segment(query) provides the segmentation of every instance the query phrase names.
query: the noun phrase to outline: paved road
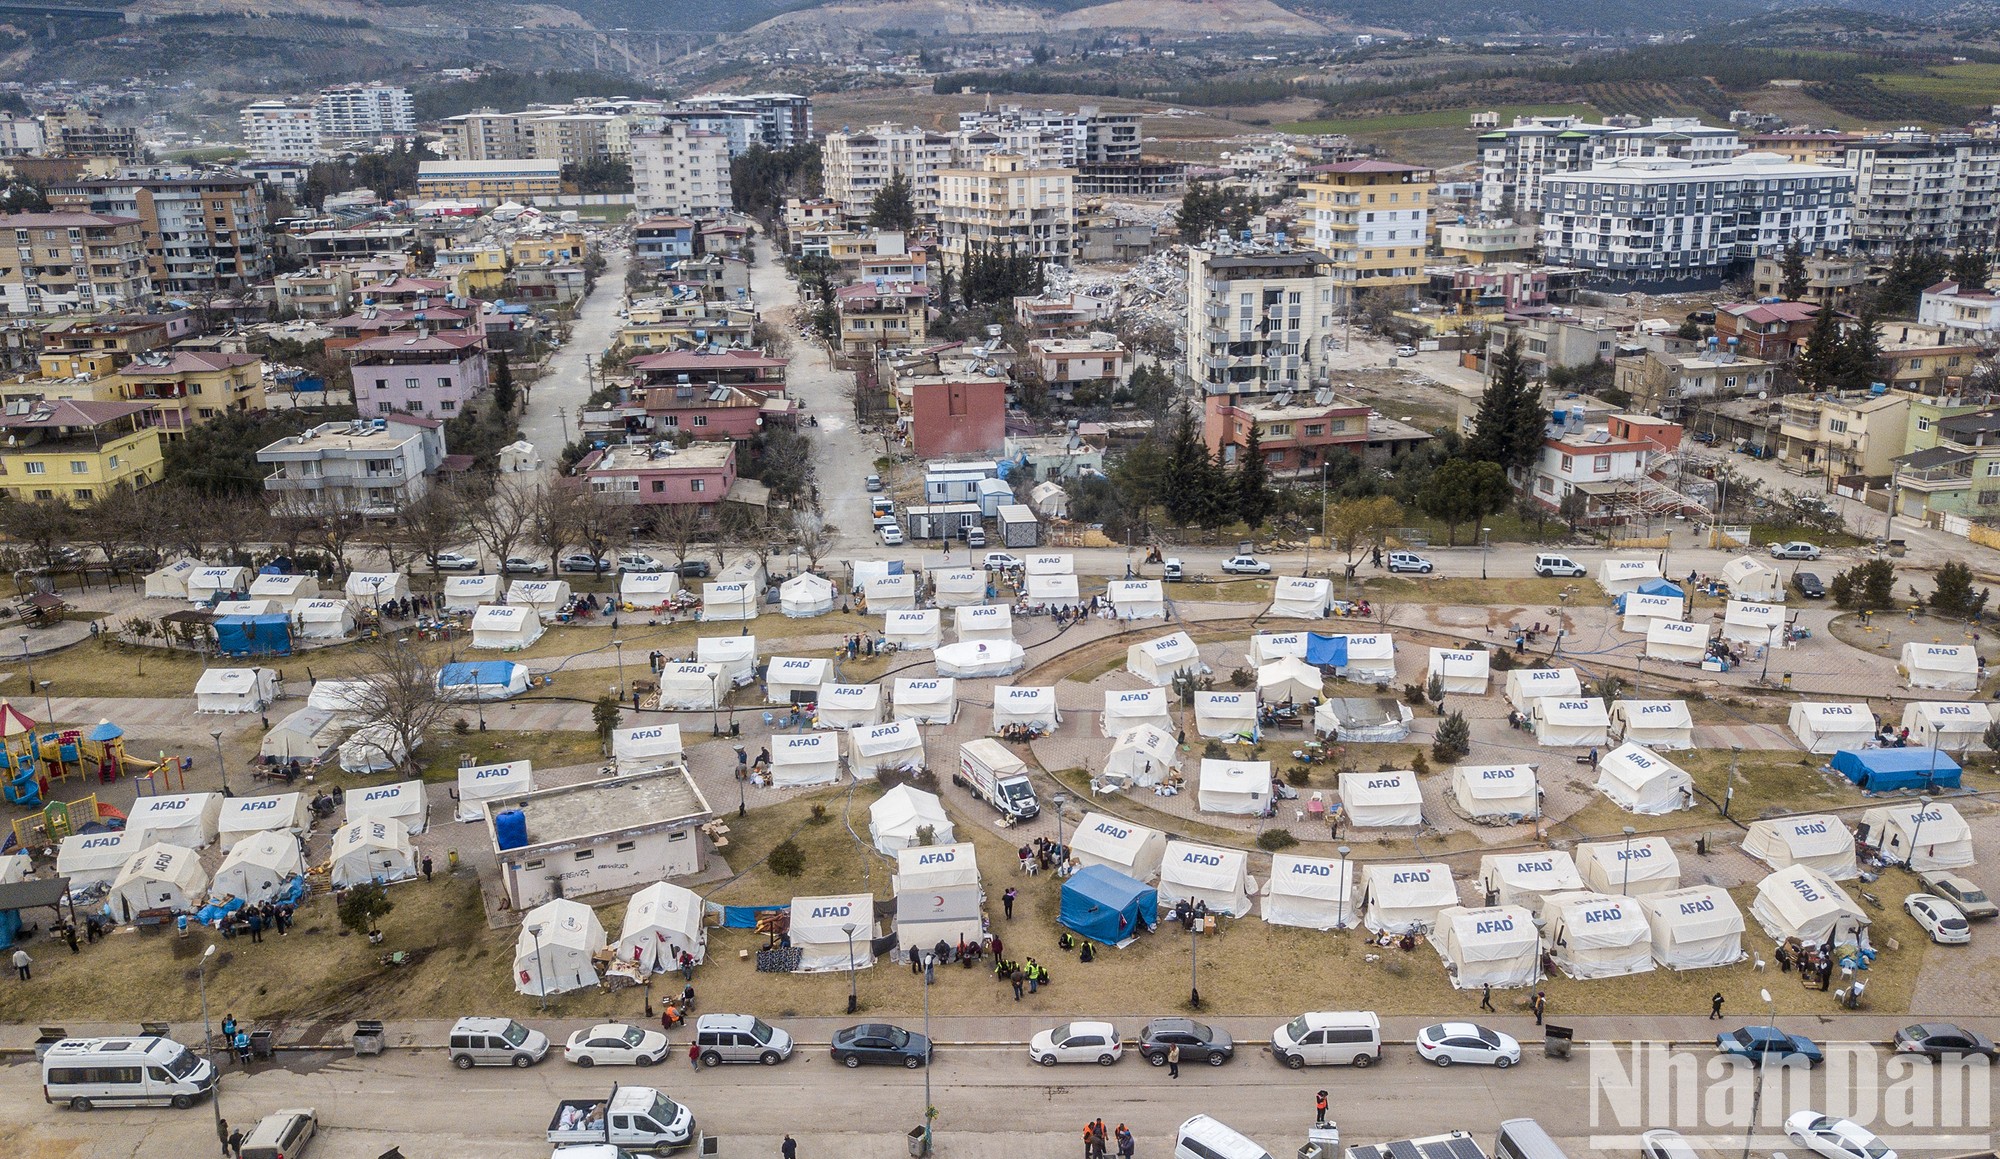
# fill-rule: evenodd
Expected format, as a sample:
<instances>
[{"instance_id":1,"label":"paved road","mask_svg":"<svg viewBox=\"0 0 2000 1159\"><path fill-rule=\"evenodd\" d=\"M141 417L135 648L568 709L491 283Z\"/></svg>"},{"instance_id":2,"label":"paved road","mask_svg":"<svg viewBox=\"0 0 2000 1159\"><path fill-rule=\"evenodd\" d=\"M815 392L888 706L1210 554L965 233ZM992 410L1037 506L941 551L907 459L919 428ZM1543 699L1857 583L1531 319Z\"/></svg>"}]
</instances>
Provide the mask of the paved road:
<instances>
[{"instance_id":1,"label":"paved road","mask_svg":"<svg viewBox=\"0 0 2000 1159\"><path fill-rule=\"evenodd\" d=\"M620 322L616 312L623 298L628 254L624 249L606 251L606 269L597 277L594 291L582 304L572 328L570 341L550 359L549 372L534 386L521 425L523 436L541 452L544 478L553 477L557 459L577 430L578 410L590 394L588 369L610 346Z\"/></svg>"}]
</instances>

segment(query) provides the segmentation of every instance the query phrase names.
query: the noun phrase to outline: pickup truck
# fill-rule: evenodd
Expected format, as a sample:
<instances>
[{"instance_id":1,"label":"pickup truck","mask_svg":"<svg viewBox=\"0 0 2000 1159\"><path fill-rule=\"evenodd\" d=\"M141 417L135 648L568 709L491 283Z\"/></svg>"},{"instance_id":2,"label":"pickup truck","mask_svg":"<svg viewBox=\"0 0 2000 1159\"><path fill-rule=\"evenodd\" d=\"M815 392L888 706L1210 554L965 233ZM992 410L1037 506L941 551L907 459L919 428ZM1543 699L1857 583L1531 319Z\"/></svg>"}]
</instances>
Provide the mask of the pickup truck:
<instances>
[{"instance_id":1,"label":"pickup truck","mask_svg":"<svg viewBox=\"0 0 2000 1159\"><path fill-rule=\"evenodd\" d=\"M692 1112L653 1088L613 1086L608 1099L565 1099L560 1102L548 1128L547 1141L556 1145L608 1144L634 1152L659 1153L681 1149L699 1142L700 1135Z\"/></svg>"}]
</instances>

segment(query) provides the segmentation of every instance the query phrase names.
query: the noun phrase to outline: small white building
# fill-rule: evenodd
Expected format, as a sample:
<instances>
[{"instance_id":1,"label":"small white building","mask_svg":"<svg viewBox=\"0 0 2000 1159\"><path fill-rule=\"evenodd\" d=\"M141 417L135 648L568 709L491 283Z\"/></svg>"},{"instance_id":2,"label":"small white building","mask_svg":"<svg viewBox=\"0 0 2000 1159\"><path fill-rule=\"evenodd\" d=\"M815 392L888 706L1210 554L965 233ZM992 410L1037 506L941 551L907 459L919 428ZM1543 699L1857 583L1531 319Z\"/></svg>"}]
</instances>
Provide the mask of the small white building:
<instances>
[{"instance_id":1,"label":"small white building","mask_svg":"<svg viewBox=\"0 0 2000 1159\"><path fill-rule=\"evenodd\" d=\"M747 581L732 580L704 583L700 615L704 622L753 620L758 614L758 588Z\"/></svg>"},{"instance_id":2,"label":"small white building","mask_svg":"<svg viewBox=\"0 0 2000 1159\"><path fill-rule=\"evenodd\" d=\"M233 566L202 566L191 570L184 579L187 599L196 606L206 606L229 594L247 591L249 574L246 568Z\"/></svg>"},{"instance_id":3,"label":"small white building","mask_svg":"<svg viewBox=\"0 0 2000 1159\"><path fill-rule=\"evenodd\" d=\"M573 594L569 581L555 579L523 579L512 582L508 592L509 606L528 609L545 624L555 623L564 609L570 604Z\"/></svg>"},{"instance_id":4,"label":"small white building","mask_svg":"<svg viewBox=\"0 0 2000 1159\"><path fill-rule=\"evenodd\" d=\"M825 658L810 658L773 656L767 663L765 673L765 700L770 704L789 705L817 700L819 686L826 681L830 661Z\"/></svg>"},{"instance_id":5,"label":"small white building","mask_svg":"<svg viewBox=\"0 0 2000 1159\"><path fill-rule=\"evenodd\" d=\"M663 709L697 710L715 708L720 704L724 674L720 669L704 664L688 662L671 662L663 665L659 675L658 706Z\"/></svg>"},{"instance_id":6,"label":"small white building","mask_svg":"<svg viewBox=\"0 0 2000 1159\"><path fill-rule=\"evenodd\" d=\"M1583 890L1585 887L1571 854L1560 850L1546 850L1525 853L1485 855L1481 857L1479 883L1490 905L1520 905L1532 910L1537 909L1544 897L1558 893Z\"/></svg>"},{"instance_id":7,"label":"small white building","mask_svg":"<svg viewBox=\"0 0 2000 1159\"><path fill-rule=\"evenodd\" d=\"M119 923L128 924L147 913L191 913L198 907L208 888L210 878L201 868L199 856L193 849L155 841L128 857L110 887L105 906Z\"/></svg>"},{"instance_id":8,"label":"small white building","mask_svg":"<svg viewBox=\"0 0 2000 1159\"><path fill-rule=\"evenodd\" d=\"M1164 584L1158 580L1122 580L1109 582L1106 593L1112 604L1116 618L1123 621L1164 618L1166 614Z\"/></svg>"},{"instance_id":9,"label":"small white building","mask_svg":"<svg viewBox=\"0 0 2000 1159\"><path fill-rule=\"evenodd\" d=\"M1649 581L1662 578L1659 559L1607 558L1600 563L1597 582L1606 594L1613 597L1635 591Z\"/></svg>"},{"instance_id":10,"label":"small white building","mask_svg":"<svg viewBox=\"0 0 2000 1159\"><path fill-rule=\"evenodd\" d=\"M1976 649L1970 645L1925 644L1913 641L1903 645L1899 666L1908 688L1972 692L1978 690L1980 671Z\"/></svg>"},{"instance_id":11,"label":"small white building","mask_svg":"<svg viewBox=\"0 0 2000 1159\"><path fill-rule=\"evenodd\" d=\"M1172 734L1151 724L1140 723L1125 729L1116 737L1111 751L1094 781L1099 786L1115 790L1131 786L1150 788L1179 768L1179 747Z\"/></svg>"},{"instance_id":12,"label":"small white building","mask_svg":"<svg viewBox=\"0 0 2000 1159\"><path fill-rule=\"evenodd\" d=\"M614 729L612 736L612 753L615 770L622 775L646 771L656 771L685 764L684 749L680 724L641 724Z\"/></svg>"},{"instance_id":13,"label":"small white building","mask_svg":"<svg viewBox=\"0 0 2000 1159\"><path fill-rule=\"evenodd\" d=\"M954 607L955 629L957 640L962 643L1012 643L1013 631L1010 606L977 604Z\"/></svg>"},{"instance_id":14,"label":"small white building","mask_svg":"<svg viewBox=\"0 0 2000 1159\"><path fill-rule=\"evenodd\" d=\"M1744 556L1732 560L1724 565L1722 576L1733 600L1773 603L1783 603L1785 596L1785 588L1782 574L1754 557Z\"/></svg>"},{"instance_id":15,"label":"small white building","mask_svg":"<svg viewBox=\"0 0 2000 1159\"><path fill-rule=\"evenodd\" d=\"M277 831L263 831L250 836L232 846L218 869L210 886L211 897L218 899L229 897L241 898L246 905L257 905L275 898L291 879L303 875L305 868L300 841L293 834Z\"/></svg>"},{"instance_id":16,"label":"small white building","mask_svg":"<svg viewBox=\"0 0 2000 1159\"><path fill-rule=\"evenodd\" d=\"M1786 615L1783 605L1731 599L1727 604L1720 634L1725 639L1757 647L1771 647L1784 642L1786 631Z\"/></svg>"},{"instance_id":17,"label":"small white building","mask_svg":"<svg viewBox=\"0 0 2000 1159\"><path fill-rule=\"evenodd\" d=\"M290 792L278 794L228 798L221 803L216 820L217 840L226 854L238 843L257 833L275 831L290 835L302 834L311 826L307 800L303 793Z\"/></svg>"},{"instance_id":18,"label":"small white building","mask_svg":"<svg viewBox=\"0 0 2000 1159\"><path fill-rule=\"evenodd\" d=\"M628 572L619 578L619 601L629 609L660 609L667 606L681 587L681 578L676 571ZM799 580L815 581L824 588L826 610L830 610L832 603L832 584L808 573ZM807 612L801 614L812 615L821 613Z\"/></svg>"},{"instance_id":19,"label":"small white building","mask_svg":"<svg viewBox=\"0 0 2000 1159\"><path fill-rule=\"evenodd\" d=\"M132 853L141 846L142 834L128 834L125 830L75 834L63 838L58 848L56 868L58 875L69 878L72 890L101 884L109 885L119 874Z\"/></svg>"},{"instance_id":20,"label":"small white building","mask_svg":"<svg viewBox=\"0 0 2000 1159\"><path fill-rule=\"evenodd\" d=\"M287 575L265 574L254 577L248 590L248 596L252 599L263 599L275 601L282 609L289 610L298 600L316 597L321 593L317 575Z\"/></svg>"},{"instance_id":21,"label":"small white building","mask_svg":"<svg viewBox=\"0 0 2000 1159\"><path fill-rule=\"evenodd\" d=\"M907 948L934 946L939 940L953 946L962 941L977 943L984 932L980 909L982 893L974 846L969 843L903 847L895 852L898 867L893 880L896 903L896 927L900 945Z\"/></svg>"},{"instance_id":22,"label":"small white building","mask_svg":"<svg viewBox=\"0 0 2000 1159\"><path fill-rule=\"evenodd\" d=\"M702 898L686 888L669 882L656 882L634 893L628 902L618 941L614 945L619 961L635 963L644 974L670 972L682 953L686 953L698 964L705 960L706 941Z\"/></svg>"},{"instance_id":23,"label":"small white building","mask_svg":"<svg viewBox=\"0 0 2000 1159\"><path fill-rule=\"evenodd\" d=\"M920 728L912 720L897 720L882 724L862 726L848 730L849 768L857 779L876 779L882 772L917 771L927 764L924 740Z\"/></svg>"},{"instance_id":24,"label":"small white building","mask_svg":"<svg viewBox=\"0 0 2000 1159\"><path fill-rule=\"evenodd\" d=\"M1794 938L1807 945L1847 945L1856 943L1870 921L1839 884L1807 866L1794 866L1774 872L1759 882L1750 913L1776 944Z\"/></svg>"},{"instance_id":25,"label":"small white building","mask_svg":"<svg viewBox=\"0 0 2000 1159\"><path fill-rule=\"evenodd\" d=\"M1874 715L1866 702L1796 702L1789 709L1788 726L1800 743L1809 753L1830 754L1843 750L1859 751L1874 739L1876 729Z\"/></svg>"},{"instance_id":26,"label":"small white building","mask_svg":"<svg viewBox=\"0 0 2000 1159\"><path fill-rule=\"evenodd\" d=\"M1072 574L1030 574L1025 577L1025 595L1028 603L1038 605L1071 606L1081 603L1078 577Z\"/></svg>"},{"instance_id":27,"label":"small white building","mask_svg":"<svg viewBox=\"0 0 2000 1159\"><path fill-rule=\"evenodd\" d=\"M745 687L754 681L758 649L757 637L740 635L719 637L699 637L696 643L696 661L713 674L719 672L727 685L734 687Z\"/></svg>"},{"instance_id":28,"label":"small white building","mask_svg":"<svg viewBox=\"0 0 2000 1159\"><path fill-rule=\"evenodd\" d=\"M883 640L898 651L932 651L942 643L942 612L936 608L888 611L884 615Z\"/></svg>"},{"instance_id":29,"label":"small white building","mask_svg":"<svg viewBox=\"0 0 2000 1159\"><path fill-rule=\"evenodd\" d=\"M869 806L869 830L871 842L880 853L893 855L899 850L922 846L951 845L955 840L955 828L937 795L902 784L891 788ZM929 841L923 841L924 830L929 830Z\"/></svg>"},{"instance_id":30,"label":"small white building","mask_svg":"<svg viewBox=\"0 0 2000 1159\"><path fill-rule=\"evenodd\" d=\"M293 605L291 614L298 636L303 639L343 639L355 630L356 620L352 605L346 599L320 598L302 599Z\"/></svg>"},{"instance_id":31,"label":"small white building","mask_svg":"<svg viewBox=\"0 0 2000 1159\"><path fill-rule=\"evenodd\" d=\"M987 597L987 582L983 569L946 567L929 571L928 576L932 589L932 601L938 608L956 608L981 605Z\"/></svg>"},{"instance_id":32,"label":"small white building","mask_svg":"<svg viewBox=\"0 0 2000 1159\"><path fill-rule=\"evenodd\" d=\"M393 600L407 598L411 593L407 576L401 572L357 572L350 573L344 585L344 592L347 598L369 607L379 607L382 603Z\"/></svg>"},{"instance_id":33,"label":"small white building","mask_svg":"<svg viewBox=\"0 0 2000 1159\"><path fill-rule=\"evenodd\" d=\"M1685 617L1686 601L1683 597L1633 592L1620 597L1618 611L1622 617L1621 626L1625 631L1646 634L1654 620L1680 621Z\"/></svg>"},{"instance_id":34,"label":"small white building","mask_svg":"<svg viewBox=\"0 0 2000 1159\"><path fill-rule=\"evenodd\" d=\"M188 598L187 582L189 577L199 569L207 566L195 560L183 557L167 564L146 576L144 582L145 599L171 599L184 600Z\"/></svg>"},{"instance_id":35,"label":"small white building","mask_svg":"<svg viewBox=\"0 0 2000 1159\"><path fill-rule=\"evenodd\" d=\"M1927 805L1915 801L1871 808L1863 813L1857 832L1858 840L1879 850L1888 860L1906 863L1911 871L1919 873L1966 868L1976 863L1969 826L1952 804L1935 800Z\"/></svg>"},{"instance_id":36,"label":"small white building","mask_svg":"<svg viewBox=\"0 0 2000 1159\"><path fill-rule=\"evenodd\" d=\"M1325 695L1324 682L1321 670L1303 660L1292 657L1282 657L1257 668L1258 695L1265 705L1289 704L1312 705Z\"/></svg>"},{"instance_id":37,"label":"small white building","mask_svg":"<svg viewBox=\"0 0 2000 1159\"><path fill-rule=\"evenodd\" d=\"M1392 683L1396 678L1394 637L1388 632L1372 633L1351 633L1346 636L1346 664L1339 669L1340 675L1347 680L1358 683Z\"/></svg>"},{"instance_id":38,"label":"small white building","mask_svg":"<svg viewBox=\"0 0 2000 1159\"><path fill-rule=\"evenodd\" d=\"M1100 717L1100 736L1115 737L1138 725L1148 725L1170 732L1174 729L1174 715L1169 691L1161 686L1137 690L1107 690L1104 694L1104 709Z\"/></svg>"},{"instance_id":39,"label":"small white building","mask_svg":"<svg viewBox=\"0 0 2000 1159\"><path fill-rule=\"evenodd\" d=\"M204 670L195 687L196 713L232 714L261 712L280 696L278 675L275 670L266 668L224 668Z\"/></svg>"},{"instance_id":40,"label":"small white building","mask_svg":"<svg viewBox=\"0 0 2000 1159\"><path fill-rule=\"evenodd\" d=\"M1248 658L1253 665L1261 665L1286 656L1304 659L1307 652L1310 633L1305 631L1278 633L1260 633L1252 636L1247 647Z\"/></svg>"},{"instance_id":41,"label":"small white building","mask_svg":"<svg viewBox=\"0 0 2000 1159\"><path fill-rule=\"evenodd\" d=\"M1500 766L1455 766L1452 773L1453 792L1460 809L1472 820L1490 823L1519 821L1539 816L1540 792L1534 767L1525 763Z\"/></svg>"},{"instance_id":42,"label":"small white building","mask_svg":"<svg viewBox=\"0 0 2000 1159\"><path fill-rule=\"evenodd\" d=\"M498 764L462 766L458 771L456 791L457 799L456 819L461 822L478 822L487 815L487 803L533 792L535 787L531 760L518 760Z\"/></svg>"},{"instance_id":43,"label":"small white building","mask_svg":"<svg viewBox=\"0 0 2000 1159\"><path fill-rule=\"evenodd\" d=\"M1530 910L1521 906L1505 905L1476 908L1452 906L1439 911L1437 928L1429 941L1444 962L1449 980L1456 990L1533 987L1539 980L1539 933Z\"/></svg>"},{"instance_id":44,"label":"small white building","mask_svg":"<svg viewBox=\"0 0 2000 1159\"><path fill-rule=\"evenodd\" d=\"M863 589L869 611L877 613L916 608L918 592L918 577L913 574L904 573L875 576L864 581Z\"/></svg>"},{"instance_id":45,"label":"small white building","mask_svg":"<svg viewBox=\"0 0 2000 1159\"><path fill-rule=\"evenodd\" d=\"M367 818L387 818L397 820L410 834L421 834L427 827L429 806L427 788L422 780L408 780L402 782L358 788L345 794L344 802L347 819L351 821Z\"/></svg>"},{"instance_id":46,"label":"small white building","mask_svg":"<svg viewBox=\"0 0 2000 1159\"><path fill-rule=\"evenodd\" d=\"M796 971L802 973L841 971L871 967L875 961L871 944L877 933L872 895L860 894L843 896L794 898L791 906L789 931L792 947L800 954Z\"/></svg>"},{"instance_id":47,"label":"small white building","mask_svg":"<svg viewBox=\"0 0 2000 1159\"><path fill-rule=\"evenodd\" d=\"M836 588L831 581L807 571L784 582L779 586L780 608L783 615L794 618L810 618L830 613L836 604Z\"/></svg>"},{"instance_id":48,"label":"small white building","mask_svg":"<svg viewBox=\"0 0 2000 1159\"><path fill-rule=\"evenodd\" d=\"M494 842L502 888L514 909L530 908L557 895L583 897L630 890L659 881L698 875L705 864L706 842L699 828L714 816L697 785L684 769L678 767L545 788L487 809L487 829Z\"/></svg>"},{"instance_id":49,"label":"small white building","mask_svg":"<svg viewBox=\"0 0 2000 1159\"><path fill-rule=\"evenodd\" d=\"M146 796L138 797L127 812L125 832L132 841L141 845L159 843L195 850L201 849L218 840L223 799L220 794L203 792Z\"/></svg>"}]
</instances>

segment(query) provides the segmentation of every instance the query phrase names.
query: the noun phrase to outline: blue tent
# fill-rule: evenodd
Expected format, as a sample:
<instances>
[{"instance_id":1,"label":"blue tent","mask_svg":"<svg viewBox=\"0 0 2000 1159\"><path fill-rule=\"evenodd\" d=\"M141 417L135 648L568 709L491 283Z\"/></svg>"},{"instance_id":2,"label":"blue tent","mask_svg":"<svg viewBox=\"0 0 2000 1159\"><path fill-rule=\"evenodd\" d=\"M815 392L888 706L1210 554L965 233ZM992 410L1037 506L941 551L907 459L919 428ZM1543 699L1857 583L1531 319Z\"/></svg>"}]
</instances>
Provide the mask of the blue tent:
<instances>
[{"instance_id":1,"label":"blue tent","mask_svg":"<svg viewBox=\"0 0 2000 1159\"><path fill-rule=\"evenodd\" d=\"M289 617L283 614L259 615L225 616L215 622L214 627L219 653L229 656L288 655L293 651Z\"/></svg>"},{"instance_id":2,"label":"blue tent","mask_svg":"<svg viewBox=\"0 0 2000 1159\"><path fill-rule=\"evenodd\" d=\"M1864 790L1876 792L1925 787L1960 788L1961 769L1949 754L1934 749L1910 747L1874 749L1858 751L1842 750L1835 753L1832 760L1833 769Z\"/></svg>"},{"instance_id":3,"label":"blue tent","mask_svg":"<svg viewBox=\"0 0 2000 1159\"><path fill-rule=\"evenodd\" d=\"M1149 930L1157 919L1158 899L1154 888L1107 867L1094 865L1082 868L1065 881L1061 893L1059 924L1079 935L1104 945L1116 946L1129 942L1140 930Z\"/></svg>"},{"instance_id":4,"label":"blue tent","mask_svg":"<svg viewBox=\"0 0 2000 1159\"><path fill-rule=\"evenodd\" d=\"M1669 581L1661 578L1654 578L1643 582L1636 590L1642 594L1667 596L1677 598L1685 598L1685 593L1680 587Z\"/></svg>"},{"instance_id":5,"label":"blue tent","mask_svg":"<svg viewBox=\"0 0 2000 1159\"><path fill-rule=\"evenodd\" d=\"M450 662L440 668L436 682L439 691L459 699L505 699L525 691L529 683L529 674L525 666L513 662L497 661Z\"/></svg>"},{"instance_id":6,"label":"blue tent","mask_svg":"<svg viewBox=\"0 0 2000 1159\"><path fill-rule=\"evenodd\" d=\"M1345 668L1347 664L1347 639L1344 635L1336 636L1317 633L1309 633L1305 660L1309 663L1324 668Z\"/></svg>"}]
</instances>

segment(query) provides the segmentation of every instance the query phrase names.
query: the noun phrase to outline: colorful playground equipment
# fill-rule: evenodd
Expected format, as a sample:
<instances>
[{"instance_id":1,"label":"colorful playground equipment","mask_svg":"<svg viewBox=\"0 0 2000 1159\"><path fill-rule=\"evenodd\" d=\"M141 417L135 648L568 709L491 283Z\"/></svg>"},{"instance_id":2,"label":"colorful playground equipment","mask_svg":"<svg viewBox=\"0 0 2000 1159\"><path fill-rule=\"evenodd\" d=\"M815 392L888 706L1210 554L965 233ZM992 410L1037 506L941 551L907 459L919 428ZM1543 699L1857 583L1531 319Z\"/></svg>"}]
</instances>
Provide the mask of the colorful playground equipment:
<instances>
[{"instance_id":1,"label":"colorful playground equipment","mask_svg":"<svg viewBox=\"0 0 2000 1159\"><path fill-rule=\"evenodd\" d=\"M7 803L39 809L48 798L51 784L76 776L82 779L94 772L98 783L109 783L129 774L142 780L142 792L151 787L152 775L162 767L179 765L162 753L158 762L135 757L125 751L122 728L105 719L88 729L38 730L34 721L6 701L0 699L0 793Z\"/></svg>"},{"instance_id":2,"label":"colorful playground equipment","mask_svg":"<svg viewBox=\"0 0 2000 1159\"><path fill-rule=\"evenodd\" d=\"M68 802L51 801L41 807L41 811L13 820L11 839L0 849L0 853L59 844L66 837L111 826L122 828L127 815L112 805L99 801L94 795Z\"/></svg>"}]
</instances>

